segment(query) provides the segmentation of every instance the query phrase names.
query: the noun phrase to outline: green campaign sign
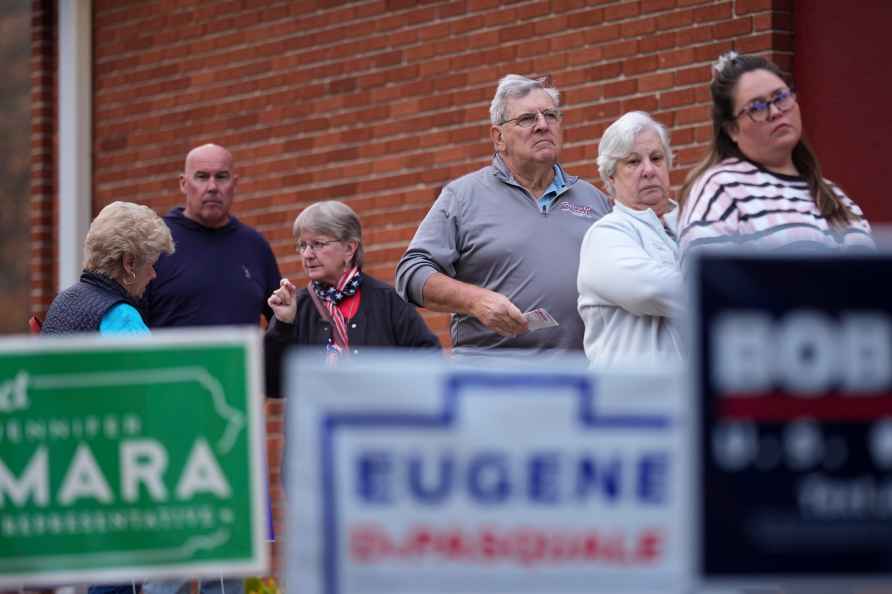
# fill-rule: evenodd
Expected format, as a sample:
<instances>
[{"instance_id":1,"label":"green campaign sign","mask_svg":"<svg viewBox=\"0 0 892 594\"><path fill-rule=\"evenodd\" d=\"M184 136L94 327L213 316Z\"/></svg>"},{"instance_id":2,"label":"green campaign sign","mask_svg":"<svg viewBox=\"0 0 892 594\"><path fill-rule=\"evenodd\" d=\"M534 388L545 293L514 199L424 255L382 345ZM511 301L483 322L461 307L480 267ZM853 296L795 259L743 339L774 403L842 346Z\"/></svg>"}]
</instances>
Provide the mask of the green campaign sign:
<instances>
[{"instance_id":1,"label":"green campaign sign","mask_svg":"<svg viewBox=\"0 0 892 594\"><path fill-rule=\"evenodd\" d=\"M267 499L258 331L252 330L159 333L151 337L129 338L85 337L15 339L0 341L0 585L100 582L167 576L240 575L267 571Z\"/></svg>"}]
</instances>

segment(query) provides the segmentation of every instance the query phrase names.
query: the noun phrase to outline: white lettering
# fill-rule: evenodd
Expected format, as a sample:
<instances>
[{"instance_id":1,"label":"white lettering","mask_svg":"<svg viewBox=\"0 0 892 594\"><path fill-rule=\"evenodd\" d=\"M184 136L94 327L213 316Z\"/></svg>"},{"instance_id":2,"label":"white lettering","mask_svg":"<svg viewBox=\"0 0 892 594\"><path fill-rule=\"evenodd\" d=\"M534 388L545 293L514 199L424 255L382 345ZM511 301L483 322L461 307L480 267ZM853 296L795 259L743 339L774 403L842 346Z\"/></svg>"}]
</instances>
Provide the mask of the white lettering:
<instances>
[{"instance_id":1,"label":"white lettering","mask_svg":"<svg viewBox=\"0 0 892 594\"><path fill-rule=\"evenodd\" d=\"M191 497L197 492L204 491L212 493L222 498L230 497L230 487L224 476L214 455L204 438L199 438L195 442L189 456L186 466L181 475L176 488L176 496L180 499L186 499Z\"/></svg>"},{"instance_id":2,"label":"white lettering","mask_svg":"<svg viewBox=\"0 0 892 594\"><path fill-rule=\"evenodd\" d=\"M741 311L723 314L715 323L712 342L713 380L723 391L730 394L765 391L770 388L772 381L772 354L769 346L772 339L772 320L767 314L753 311Z\"/></svg>"},{"instance_id":3,"label":"white lettering","mask_svg":"<svg viewBox=\"0 0 892 594\"><path fill-rule=\"evenodd\" d=\"M776 369L784 386L790 391L809 397L817 396L828 387L838 374L838 367L840 360L837 350L837 328L833 321L820 312L809 310L800 310L792 313L785 317L778 329L777 354Z\"/></svg>"},{"instance_id":4,"label":"white lettering","mask_svg":"<svg viewBox=\"0 0 892 594\"><path fill-rule=\"evenodd\" d=\"M166 489L162 481L162 475L166 469L168 460L166 450L155 440L145 440L127 441L121 444L120 466L122 486L122 498L126 501L137 501L139 494L139 487L140 483L144 484L150 496L156 501L166 500L167 494Z\"/></svg>"},{"instance_id":5,"label":"white lettering","mask_svg":"<svg viewBox=\"0 0 892 594\"><path fill-rule=\"evenodd\" d=\"M14 379L0 383L0 411L7 412L24 409L28 408L27 388L28 382L28 374L20 370Z\"/></svg>"},{"instance_id":6,"label":"white lettering","mask_svg":"<svg viewBox=\"0 0 892 594\"><path fill-rule=\"evenodd\" d=\"M73 460L67 472L57 499L61 505L69 505L77 499L85 497L92 497L101 502L107 503L112 501L112 493L89 447L85 444L80 444L77 449Z\"/></svg>"},{"instance_id":7,"label":"white lettering","mask_svg":"<svg viewBox=\"0 0 892 594\"><path fill-rule=\"evenodd\" d=\"M791 312L776 321L768 313L746 310L727 312L718 317L711 329L712 380L726 396L744 396L781 388L796 396L816 398L831 389L840 389L842 394L853 396L866 395L889 390L892 386L892 323L885 312L843 312L838 320L818 310L804 309Z\"/></svg>"},{"instance_id":8,"label":"white lettering","mask_svg":"<svg viewBox=\"0 0 892 594\"><path fill-rule=\"evenodd\" d=\"M853 313L842 316L842 331L843 383L846 390L852 392L875 392L887 388L892 382L892 326L887 316L880 314L858 314Z\"/></svg>"},{"instance_id":9,"label":"white lettering","mask_svg":"<svg viewBox=\"0 0 892 594\"><path fill-rule=\"evenodd\" d=\"M8 494L11 501L18 506L23 506L32 495L36 505L46 505L49 500L48 469L48 456L46 447L40 447L34 453L23 472L21 478L18 482L1 459L0 462L0 509L4 504L4 493Z\"/></svg>"}]
</instances>

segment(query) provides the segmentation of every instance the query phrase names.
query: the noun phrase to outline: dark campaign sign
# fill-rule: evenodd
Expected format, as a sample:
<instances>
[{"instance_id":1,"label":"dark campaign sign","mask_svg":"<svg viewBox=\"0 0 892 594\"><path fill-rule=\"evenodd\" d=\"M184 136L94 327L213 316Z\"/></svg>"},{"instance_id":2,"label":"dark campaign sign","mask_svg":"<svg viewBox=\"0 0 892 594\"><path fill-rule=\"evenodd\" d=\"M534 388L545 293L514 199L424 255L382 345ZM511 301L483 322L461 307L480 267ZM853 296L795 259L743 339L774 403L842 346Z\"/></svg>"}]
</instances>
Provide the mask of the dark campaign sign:
<instances>
[{"instance_id":1,"label":"dark campaign sign","mask_svg":"<svg viewBox=\"0 0 892 594\"><path fill-rule=\"evenodd\" d=\"M694 325L695 379L700 401L698 518L699 526L699 573L708 580L765 578L778 580L839 578L845 582L858 577L888 579L892 574L892 256L877 254L831 256L789 256L705 254L695 264L691 275L697 315Z\"/></svg>"}]
</instances>

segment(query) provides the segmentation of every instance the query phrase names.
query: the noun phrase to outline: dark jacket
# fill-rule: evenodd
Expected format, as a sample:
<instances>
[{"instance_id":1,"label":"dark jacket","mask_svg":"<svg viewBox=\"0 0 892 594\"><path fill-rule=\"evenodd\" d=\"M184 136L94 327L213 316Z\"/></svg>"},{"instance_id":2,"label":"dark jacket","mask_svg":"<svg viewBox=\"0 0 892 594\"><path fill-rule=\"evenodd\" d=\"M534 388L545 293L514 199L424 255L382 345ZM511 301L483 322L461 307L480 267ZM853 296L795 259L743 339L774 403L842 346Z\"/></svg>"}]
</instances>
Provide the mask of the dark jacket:
<instances>
[{"instance_id":1,"label":"dark jacket","mask_svg":"<svg viewBox=\"0 0 892 594\"><path fill-rule=\"evenodd\" d=\"M397 347L440 348L439 340L429 329L414 307L403 301L392 287L364 273L361 289L360 306L354 317L347 322L349 344L352 356L361 354L365 347ZM297 309L294 324L284 323L274 317L265 335L265 353L269 396L281 396L280 384L282 356L289 346L316 345L321 349L332 339L331 324L322 319L306 288L298 293Z\"/></svg>"},{"instance_id":2,"label":"dark jacket","mask_svg":"<svg viewBox=\"0 0 892 594\"><path fill-rule=\"evenodd\" d=\"M155 267L157 277L147 286L143 299L146 322L150 328L167 327L235 325L258 325L261 313L269 319L273 313L267 304L268 297L279 287L280 276L275 257L268 243L260 233L231 216L228 223L220 228L209 228L185 217L183 207L176 207L163 218L171 232L177 250L173 253L161 255Z\"/></svg>"},{"instance_id":3,"label":"dark jacket","mask_svg":"<svg viewBox=\"0 0 892 594\"><path fill-rule=\"evenodd\" d=\"M125 303L137 307L136 303L119 283L104 275L87 271L83 271L78 282L58 294L51 304L41 330L41 334L63 334L81 332L97 332L104 316L111 308L120 303Z\"/></svg>"}]
</instances>

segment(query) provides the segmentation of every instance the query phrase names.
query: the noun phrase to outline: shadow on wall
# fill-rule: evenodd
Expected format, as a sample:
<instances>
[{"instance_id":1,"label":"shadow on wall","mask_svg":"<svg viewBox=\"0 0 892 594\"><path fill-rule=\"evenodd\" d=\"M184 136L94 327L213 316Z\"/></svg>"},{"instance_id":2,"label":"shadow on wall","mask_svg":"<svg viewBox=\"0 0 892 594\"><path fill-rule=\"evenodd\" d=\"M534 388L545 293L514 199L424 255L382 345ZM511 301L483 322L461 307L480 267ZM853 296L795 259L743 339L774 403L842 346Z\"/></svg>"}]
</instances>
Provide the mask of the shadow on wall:
<instances>
[{"instance_id":1,"label":"shadow on wall","mask_svg":"<svg viewBox=\"0 0 892 594\"><path fill-rule=\"evenodd\" d=\"M30 0L6 0L0 18L0 63L4 64L4 76L0 78L0 112L6 115L0 119L0 183L0 287L0 334L28 333L27 320L29 316L30 227L29 223L30 171L31 148L30 143L30 56Z\"/></svg>"}]
</instances>

